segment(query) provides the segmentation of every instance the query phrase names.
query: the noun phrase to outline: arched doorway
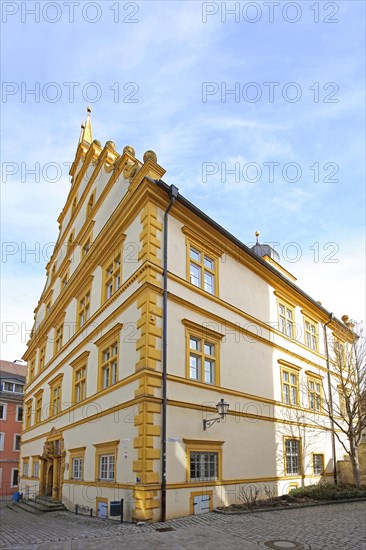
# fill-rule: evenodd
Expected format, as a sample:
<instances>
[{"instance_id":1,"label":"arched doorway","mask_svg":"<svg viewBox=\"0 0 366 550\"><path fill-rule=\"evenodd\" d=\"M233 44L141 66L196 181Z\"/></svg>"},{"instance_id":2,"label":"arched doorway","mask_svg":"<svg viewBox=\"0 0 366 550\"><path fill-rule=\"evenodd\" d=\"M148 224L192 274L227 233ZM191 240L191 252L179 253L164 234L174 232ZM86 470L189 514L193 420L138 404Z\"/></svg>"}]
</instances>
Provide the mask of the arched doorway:
<instances>
[{"instance_id":1,"label":"arched doorway","mask_svg":"<svg viewBox=\"0 0 366 550\"><path fill-rule=\"evenodd\" d=\"M52 496L53 482L53 463L52 463L50 464L49 464L47 472L46 479L45 495L48 496Z\"/></svg>"}]
</instances>

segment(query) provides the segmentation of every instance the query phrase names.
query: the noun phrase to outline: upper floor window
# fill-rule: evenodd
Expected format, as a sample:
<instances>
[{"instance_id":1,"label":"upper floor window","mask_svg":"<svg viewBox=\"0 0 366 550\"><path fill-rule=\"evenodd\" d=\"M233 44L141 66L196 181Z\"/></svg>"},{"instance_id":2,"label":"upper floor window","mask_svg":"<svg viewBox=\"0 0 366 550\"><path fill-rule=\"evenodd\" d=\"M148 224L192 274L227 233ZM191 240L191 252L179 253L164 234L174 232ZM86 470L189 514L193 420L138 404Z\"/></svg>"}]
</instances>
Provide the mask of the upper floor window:
<instances>
[{"instance_id":1,"label":"upper floor window","mask_svg":"<svg viewBox=\"0 0 366 550\"><path fill-rule=\"evenodd\" d=\"M309 408L312 410L317 411L321 411L322 395L322 387L321 380L308 376L308 386Z\"/></svg>"},{"instance_id":2,"label":"upper floor window","mask_svg":"<svg viewBox=\"0 0 366 550\"><path fill-rule=\"evenodd\" d=\"M14 450L16 451L20 450L21 440L21 435L19 434L14 434Z\"/></svg>"},{"instance_id":3,"label":"upper floor window","mask_svg":"<svg viewBox=\"0 0 366 550\"><path fill-rule=\"evenodd\" d=\"M104 274L104 300L107 300L120 288L122 280L122 256L121 252L116 254L114 258L109 261L105 269Z\"/></svg>"},{"instance_id":4,"label":"upper floor window","mask_svg":"<svg viewBox=\"0 0 366 550\"><path fill-rule=\"evenodd\" d=\"M16 413L16 421L18 422L22 422L23 418L23 407L21 406L17 406Z\"/></svg>"},{"instance_id":5,"label":"upper floor window","mask_svg":"<svg viewBox=\"0 0 366 550\"><path fill-rule=\"evenodd\" d=\"M280 301L278 304L279 328L280 332L285 335L291 338L294 338L294 309L288 305Z\"/></svg>"},{"instance_id":6,"label":"upper floor window","mask_svg":"<svg viewBox=\"0 0 366 550\"><path fill-rule=\"evenodd\" d=\"M317 324L307 319L306 318L304 322L305 332L305 345L311 349L317 352L318 342Z\"/></svg>"},{"instance_id":7,"label":"upper floor window","mask_svg":"<svg viewBox=\"0 0 366 550\"><path fill-rule=\"evenodd\" d=\"M98 383L98 390L100 391L113 385L118 381L119 373L119 349L120 331L123 325L121 324L116 324L103 336L99 340L95 342L99 349Z\"/></svg>"},{"instance_id":8,"label":"upper floor window","mask_svg":"<svg viewBox=\"0 0 366 550\"><path fill-rule=\"evenodd\" d=\"M298 371L294 369L288 368L281 368L282 384L282 401L287 404L296 406L299 405L299 378Z\"/></svg>"},{"instance_id":9,"label":"upper floor window","mask_svg":"<svg viewBox=\"0 0 366 550\"><path fill-rule=\"evenodd\" d=\"M63 322L60 323L60 324L55 327L54 332L55 336L54 347L54 353L56 354L62 348L63 342Z\"/></svg>"},{"instance_id":10,"label":"upper floor window","mask_svg":"<svg viewBox=\"0 0 366 550\"><path fill-rule=\"evenodd\" d=\"M43 390L41 390L35 397L36 401L35 410L35 423L38 424L42 421L42 400L43 396L42 394Z\"/></svg>"},{"instance_id":11,"label":"upper floor window","mask_svg":"<svg viewBox=\"0 0 366 550\"><path fill-rule=\"evenodd\" d=\"M33 380L33 379L35 375L35 369L36 361L35 357L31 359L29 363L29 381Z\"/></svg>"},{"instance_id":12,"label":"upper floor window","mask_svg":"<svg viewBox=\"0 0 366 550\"><path fill-rule=\"evenodd\" d=\"M86 256L90 249L91 249L92 243L92 238L90 234L84 243L82 249L82 257Z\"/></svg>"},{"instance_id":13,"label":"upper floor window","mask_svg":"<svg viewBox=\"0 0 366 550\"><path fill-rule=\"evenodd\" d=\"M31 399L27 401L25 408L25 428L27 429L31 427L32 419L32 399Z\"/></svg>"},{"instance_id":14,"label":"upper floor window","mask_svg":"<svg viewBox=\"0 0 366 550\"><path fill-rule=\"evenodd\" d=\"M58 414L61 412L62 404L62 382L63 374L60 374L53 380L49 383L50 387L50 405L49 416L53 416Z\"/></svg>"},{"instance_id":15,"label":"upper floor window","mask_svg":"<svg viewBox=\"0 0 366 550\"><path fill-rule=\"evenodd\" d=\"M186 340L188 344L186 362L186 372L189 379L214 385L219 385L219 365L220 341L224 336L206 327L198 325L187 320L182 320L186 327Z\"/></svg>"},{"instance_id":16,"label":"upper floor window","mask_svg":"<svg viewBox=\"0 0 366 550\"><path fill-rule=\"evenodd\" d=\"M74 402L78 403L86 398L86 377L87 369L86 365L83 365L74 369Z\"/></svg>"},{"instance_id":17,"label":"upper floor window","mask_svg":"<svg viewBox=\"0 0 366 550\"><path fill-rule=\"evenodd\" d=\"M2 391L16 393L22 394L24 390L24 385L16 383L5 381L2 384Z\"/></svg>"},{"instance_id":18,"label":"upper floor window","mask_svg":"<svg viewBox=\"0 0 366 550\"><path fill-rule=\"evenodd\" d=\"M78 196L74 197L72 204L71 211L71 216L73 215L76 209L77 203L77 197Z\"/></svg>"},{"instance_id":19,"label":"upper floor window","mask_svg":"<svg viewBox=\"0 0 366 550\"><path fill-rule=\"evenodd\" d=\"M87 208L86 212L87 216L89 216L94 206L95 200L95 191L93 191L90 196L87 204Z\"/></svg>"},{"instance_id":20,"label":"upper floor window","mask_svg":"<svg viewBox=\"0 0 366 550\"><path fill-rule=\"evenodd\" d=\"M190 282L194 285L203 289L210 294L215 294L216 284L216 273L217 269L216 264L216 259L193 246L189 246L189 272Z\"/></svg>"},{"instance_id":21,"label":"upper floor window","mask_svg":"<svg viewBox=\"0 0 366 550\"><path fill-rule=\"evenodd\" d=\"M80 299L78 303L78 328L82 327L87 321L89 319L90 315L90 308L91 290L89 289Z\"/></svg>"},{"instance_id":22,"label":"upper floor window","mask_svg":"<svg viewBox=\"0 0 366 550\"><path fill-rule=\"evenodd\" d=\"M6 420L6 416L7 406L5 403L0 403L0 419L1 421L5 421Z\"/></svg>"},{"instance_id":23,"label":"upper floor window","mask_svg":"<svg viewBox=\"0 0 366 550\"><path fill-rule=\"evenodd\" d=\"M43 370L45 366L45 360L46 348L46 344L45 344L43 345L42 345L39 351L39 372Z\"/></svg>"}]
</instances>

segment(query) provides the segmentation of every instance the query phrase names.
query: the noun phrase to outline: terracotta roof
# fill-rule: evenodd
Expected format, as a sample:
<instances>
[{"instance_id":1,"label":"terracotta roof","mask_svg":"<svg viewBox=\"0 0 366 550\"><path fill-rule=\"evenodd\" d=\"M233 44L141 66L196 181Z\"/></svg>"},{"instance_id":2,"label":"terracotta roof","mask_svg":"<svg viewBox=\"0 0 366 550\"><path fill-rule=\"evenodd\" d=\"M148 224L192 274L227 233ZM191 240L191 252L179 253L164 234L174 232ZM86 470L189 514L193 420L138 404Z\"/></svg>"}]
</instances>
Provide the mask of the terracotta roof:
<instances>
[{"instance_id":1,"label":"terracotta roof","mask_svg":"<svg viewBox=\"0 0 366 550\"><path fill-rule=\"evenodd\" d=\"M27 370L27 366L19 363L15 363L10 361L0 360L0 375L2 375L6 373L9 374L26 377Z\"/></svg>"}]
</instances>

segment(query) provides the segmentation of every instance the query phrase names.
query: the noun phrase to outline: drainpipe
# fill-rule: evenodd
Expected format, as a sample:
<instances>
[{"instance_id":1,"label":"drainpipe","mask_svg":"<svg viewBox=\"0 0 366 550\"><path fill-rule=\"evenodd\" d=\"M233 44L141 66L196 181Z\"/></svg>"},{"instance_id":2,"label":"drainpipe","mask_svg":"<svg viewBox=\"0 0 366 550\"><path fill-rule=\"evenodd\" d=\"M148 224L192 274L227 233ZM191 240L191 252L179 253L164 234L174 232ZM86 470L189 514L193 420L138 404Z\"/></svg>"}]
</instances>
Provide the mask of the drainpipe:
<instances>
[{"instance_id":1,"label":"drainpipe","mask_svg":"<svg viewBox=\"0 0 366 550\"><path fill-rule=\"evenodd\" d=\"M337 464L336 455L335 436L335 432L333 416L333 402L331 381L329 353L327 335L327 327L332 321L334 317L333 313L330 313L329 321L324 324L324 336L326 356L327 372L328 385L329 399L329 409L331 424L331 437L332 445L333 465L333 469L334 483L336 486L338 482L337 475Z\"/></svg>"},{"instance_id":2,"label":"drainpipe","mask_svg":"<svg viewBox=\"0 0 366 550\"><path fill-rule=\"evenodd\" d=\"M168 295L167 286L168 264L168 215L178 196L178 188L171 184L170 189L170 202L164 214L163 237L163 244L164 248L163 255L163 325L162 348L162 458L161 509L161 521L166 522L166 493L167 475L166 471L167 459L167 305Z\"/></svg>"}]
</instances>

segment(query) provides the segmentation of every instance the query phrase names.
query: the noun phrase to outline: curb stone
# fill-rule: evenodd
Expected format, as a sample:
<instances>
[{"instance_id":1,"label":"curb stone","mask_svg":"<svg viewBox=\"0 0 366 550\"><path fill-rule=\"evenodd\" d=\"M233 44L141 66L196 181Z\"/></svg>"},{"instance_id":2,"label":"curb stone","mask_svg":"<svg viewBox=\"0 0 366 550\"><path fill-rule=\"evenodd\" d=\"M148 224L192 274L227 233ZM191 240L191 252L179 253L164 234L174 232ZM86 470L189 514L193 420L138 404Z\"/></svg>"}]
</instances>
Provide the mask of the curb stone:
<instances>
[{"instance_id":1,"label":"curb stone","mask_svg":"<svg viewBox=\"0 0 366 550\"><path fill-rule=\"evenodd\" d=\"M343 499L327 501L324 501L317 503L283 506L279 507L265 508L252 510L232 511L228 511L215 509L212 511L219 514L228 515L236 515L249 514L271 512L277 511L294 510L298 510L304 508L308 508L329 505L348 503L359 502L366 502L366 497L359 497L361 498L347 499Z\"/></svg>"}]
</instances>

